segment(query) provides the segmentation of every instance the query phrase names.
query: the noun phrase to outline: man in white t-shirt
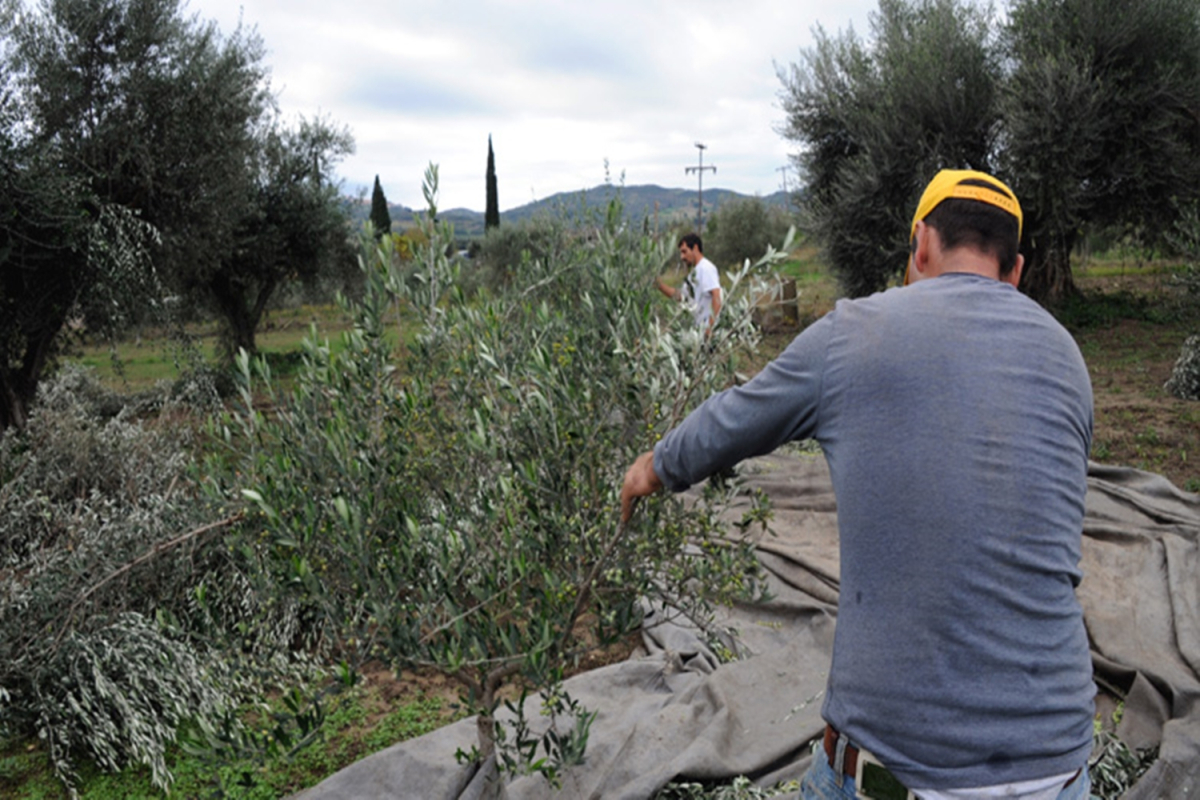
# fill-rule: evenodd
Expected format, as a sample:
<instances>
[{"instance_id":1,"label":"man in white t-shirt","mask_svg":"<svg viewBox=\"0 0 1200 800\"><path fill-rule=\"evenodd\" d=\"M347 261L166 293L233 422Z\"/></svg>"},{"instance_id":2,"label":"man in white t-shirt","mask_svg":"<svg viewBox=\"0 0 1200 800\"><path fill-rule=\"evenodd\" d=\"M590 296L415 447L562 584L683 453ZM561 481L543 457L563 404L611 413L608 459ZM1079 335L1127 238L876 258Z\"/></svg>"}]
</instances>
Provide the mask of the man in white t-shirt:
<instances>
[{"instance_id":1,"label":"man in white t-shirt","mask_svg":"<svg viewBox=\"0 0 1200 800\"><path fill-rule=\"evenodd\" d=\"M701 237L694 233L683 235L679 243L680 258L692 269L683 283L678 289L668 286L660 278L657 282L659 290L668 297L678 299L688 304L691 309L697 326L709 336L722 305L722 295L717 267L703 255Z\"/></svg>"}]
</instances>

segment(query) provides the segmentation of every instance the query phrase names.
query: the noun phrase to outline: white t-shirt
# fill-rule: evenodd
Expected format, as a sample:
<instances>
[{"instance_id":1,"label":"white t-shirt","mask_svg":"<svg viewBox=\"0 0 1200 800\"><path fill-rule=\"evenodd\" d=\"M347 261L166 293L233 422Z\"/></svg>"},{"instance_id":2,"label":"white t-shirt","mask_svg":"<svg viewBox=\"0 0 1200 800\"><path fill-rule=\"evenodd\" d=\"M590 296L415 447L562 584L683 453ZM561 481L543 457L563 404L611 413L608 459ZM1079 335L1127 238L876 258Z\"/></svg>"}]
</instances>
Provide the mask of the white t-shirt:
<instances>
[{"instance_id":1,"label":"white t-shirt","mask_svg":"<svg viewBox=\"0 0 1200 800\"><path fill-rule=\"evenodd\" d=\"M994 797L998 800L1055 800L1060 794L1068 781L1078 773L1067 773L1047 778L969 789L943 790L927 790L917 789L912 792L922 800L990 800Z\"/></svg>"},{"instance_id":2,"label":"white t-shirt","mask_svg":"<svg viewBox=\"0 0 1200 800\"><path fill-rule=\"evenodd\" d=\"M720 289L719 273L716 266L706 258L702 257L700 261L695 265L682 285L683 299L690 306L697 326L703 330L707 329L712 315L712 291Z\"/></svg>"}]
</instances>

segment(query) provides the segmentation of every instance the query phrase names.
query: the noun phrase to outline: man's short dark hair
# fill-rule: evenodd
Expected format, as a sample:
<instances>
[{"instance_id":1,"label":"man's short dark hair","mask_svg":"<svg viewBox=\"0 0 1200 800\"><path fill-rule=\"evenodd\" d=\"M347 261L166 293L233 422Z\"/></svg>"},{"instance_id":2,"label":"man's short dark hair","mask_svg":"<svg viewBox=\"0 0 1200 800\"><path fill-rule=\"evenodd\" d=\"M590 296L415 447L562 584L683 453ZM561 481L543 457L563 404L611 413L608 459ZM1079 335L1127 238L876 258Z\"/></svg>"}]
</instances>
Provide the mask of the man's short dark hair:
<instances>
[{"instance_id":1,"label":"man's short dark hair","mask_svg":"<svg viewBox=\"0 0 1200 800\"><path fill-rule=\"evenodd\" d=\"M700 236L695 233L688 233L681 237L678 247L679 246L687 245L689 249L695 248L703 252L702 241Z\"/></svg>"},{"instance_id":2,"label":"man's short dark hair","mask_svg":"<svg viewBox=\"0 0 1200 800\"><path fill-rule=\"evenodd\" d=\"M1019 223L1016 217L997 207L984 202L958 198L948 198L937 205L924 219L925 223L938 232L943 248L947 250L962 246L969 246L998 259L1000 278L1009 275L1015 267L1019 248ZM979 186L1012 197L997 185L981 180L970 179L962 181L963 185Z\"/></svg>"}]
</instances>

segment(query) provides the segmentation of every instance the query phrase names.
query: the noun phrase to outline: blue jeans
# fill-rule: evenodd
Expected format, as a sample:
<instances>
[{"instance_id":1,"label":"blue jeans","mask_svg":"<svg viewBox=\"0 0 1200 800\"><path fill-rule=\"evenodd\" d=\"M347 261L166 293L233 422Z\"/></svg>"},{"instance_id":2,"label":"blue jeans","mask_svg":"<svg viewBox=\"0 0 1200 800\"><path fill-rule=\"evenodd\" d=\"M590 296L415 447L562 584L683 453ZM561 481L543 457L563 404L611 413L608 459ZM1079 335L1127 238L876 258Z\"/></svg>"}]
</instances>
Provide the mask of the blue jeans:
<instances>
[{"instance_id":1,"label":"blue jeans","mask_svg":"<svg viewBox=\"0 0 1200 800\"><path fill-rule=\"evenodd\" d=\"M819 749L814 755L812 765L802 779L798 800L855 800L855 780L851 777L844 777L840 787L837 782L837 777L823 751ZM1057 800L1087 800L1090 796L1090 780L1086 768L1079 777L1059 793Z\"/></svg>"}]
</instances>

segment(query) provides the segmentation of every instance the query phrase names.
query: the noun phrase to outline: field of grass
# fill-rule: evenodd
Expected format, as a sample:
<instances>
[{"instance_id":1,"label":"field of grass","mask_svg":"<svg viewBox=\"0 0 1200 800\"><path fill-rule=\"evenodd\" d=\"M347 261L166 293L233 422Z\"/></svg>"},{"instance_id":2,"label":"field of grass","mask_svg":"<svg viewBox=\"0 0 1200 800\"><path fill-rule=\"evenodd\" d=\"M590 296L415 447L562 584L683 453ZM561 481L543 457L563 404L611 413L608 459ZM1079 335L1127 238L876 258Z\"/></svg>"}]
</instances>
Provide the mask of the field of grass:
<instances>
[{"instance_id":1,"label":"field of grass","mask_svg":"<svg viewBox=\"0 0 1200 800\"><path fill-rule=\"evenodd\" d=\"M106 342L89 342L73 349L67 360L94 370L103 383L119 393L130 394L149 389L161 381L175 381L188 366L181 349L164 330L145 331L142 336L128 336L112 345ZM301 343L315 324L320 340L328 340L335 353L341 347L339 334L348 328L348 323L340 309L331 305L307 305L269 311L256 336L257 350L273 364L285 367L294 363L302 351ZM219 326L215 323L185 325L185 330L199 356L210 366L219 363ZM397 324L391 328L397 340L412 333L409 327Z\"/></svg>"}]
</instances>

